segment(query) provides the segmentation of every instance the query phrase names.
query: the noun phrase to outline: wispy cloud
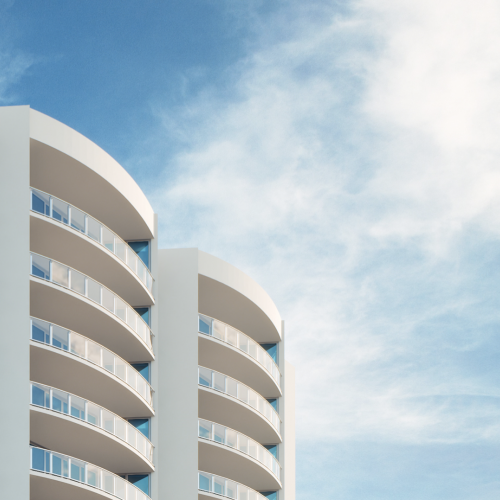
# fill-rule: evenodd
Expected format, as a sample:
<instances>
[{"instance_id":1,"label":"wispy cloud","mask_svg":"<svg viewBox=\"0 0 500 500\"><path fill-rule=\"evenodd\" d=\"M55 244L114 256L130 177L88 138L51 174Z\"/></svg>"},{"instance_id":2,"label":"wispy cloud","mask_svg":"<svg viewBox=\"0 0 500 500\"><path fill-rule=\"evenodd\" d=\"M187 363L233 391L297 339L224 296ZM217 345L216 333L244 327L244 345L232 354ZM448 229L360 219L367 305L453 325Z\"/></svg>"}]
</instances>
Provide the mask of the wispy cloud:
<instances>
[{"instance_id":1,"label":"wispy cloud","mask_svg":"<svg viewBox=\"0 0 500 500\"><path fill-rule=\"evenodd\" d=\"M351 440L417 445L500 442L500 384L495 361L500 350L498 299L500 215L500 93L500 5L495 1L365 0L346 4L293 2L260 23L260 39L239 64L228 70L228 89L207 89L182 109L165 110L163 135L178 137L184 146L166 160L163 182L152 194L154 206L161 215L165 246L196 246L225 258L250 273L272 294L288 324L288 355L298 368L298 436L304 447Z\"/></svg>"}]
</instances>

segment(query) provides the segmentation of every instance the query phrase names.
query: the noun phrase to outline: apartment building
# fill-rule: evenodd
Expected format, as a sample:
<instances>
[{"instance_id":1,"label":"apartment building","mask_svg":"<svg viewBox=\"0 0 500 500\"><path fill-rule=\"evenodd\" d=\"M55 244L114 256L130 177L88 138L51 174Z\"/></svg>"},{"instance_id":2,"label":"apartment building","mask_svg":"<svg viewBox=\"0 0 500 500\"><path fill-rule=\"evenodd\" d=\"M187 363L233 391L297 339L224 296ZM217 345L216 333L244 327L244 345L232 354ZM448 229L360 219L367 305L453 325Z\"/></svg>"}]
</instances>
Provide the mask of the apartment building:
<instances>
[{"instance_id":1,"label":"apartment building","mask_svg":"<svg viewBox=\"0 0 500 500\"><path fill-rule=\"evenodd\" d=\"M0 107L1 226L2 246L1 314L3 326L0 370L4 394L0 416L4 431L2 440L0 497L21 500L99 500L103 499L154 500L236 499L241 500L295 500L294 368L285 361L284 324L273 301L255 281L234 266L195 248L158 250L157 217L136 182L113 158L78 132L28 106Z\"/></svg>"}]
</instances>

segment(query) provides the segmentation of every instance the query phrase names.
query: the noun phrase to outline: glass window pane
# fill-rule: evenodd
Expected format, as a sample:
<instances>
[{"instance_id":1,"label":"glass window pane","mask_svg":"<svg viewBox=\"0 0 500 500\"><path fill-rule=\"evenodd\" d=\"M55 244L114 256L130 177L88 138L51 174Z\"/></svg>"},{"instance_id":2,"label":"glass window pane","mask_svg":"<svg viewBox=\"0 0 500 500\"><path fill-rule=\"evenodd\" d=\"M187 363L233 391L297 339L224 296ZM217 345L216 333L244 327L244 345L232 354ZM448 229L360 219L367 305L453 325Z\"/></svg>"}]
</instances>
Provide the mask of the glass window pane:
<instances>
[{"instance_id":1,"label":"glass window pane","mask_svg":"<svg viewBox=\"0 0 500 500\"><path fill-rule=\"evenodd\" d=\"M70 347L71 352L75 354L84 358L85 358L85 339L81 336L73 332L72 331L70 340L71 342L71 349Z\"/></svg>"},{"instance_id":2,"label":"glass window pane","mask_svg":"<svg viewBox=\"0 0 500 500\"><path fill-rule=\"evenodd\" d=\"M126 321L126 306L124 302L116 296L115 303L115 314L124 321Z\"/></svg>"},{"instance_id":3,"label":"glass window pane","mask_svg":"<svg viewBox=\"0 0 500 500\"><path fill-rule=\"evenodd\" d=\"M238 438L238 449L242 452L248 454L249 452L249 439L245 436L239 433Z\"/></svg>"},{"instance_id":4,"label":"glass window pane","mask_svg":"<svg viewBox=\"0 0 500 500\"><path fill-rule=\"evenodd\" d=\"M50 343L50 324L44 321L36 319L32 319L31 338L38 341L46 343Z\"/></svg>"},{"instance_id":5,"label":"glass window pane","mask_svg":"<svg viewBox=\"0 0 500 500\"><path fill-rule=\"evenodd\" d=\"M249 389L248 390L248 402L253 408L257 409L257 395L253 390Z\"/></svg>"},{"instance_id":6,"label":"glass window pane","mask_svg":"<svg viewBox=\"0 0 500 500\"><path fill-rule=\"evenodd\" d=\"M68 219L69 205L66 203L56 198L52 198L52 216L53 218L66 224L68 223Z\"/></svg>"},{"instance_id":7,"label":"glass window pane","mask_svg":"<svg viewBox=\"0 0 500 500\"><path fill-rule=\"evenodd\" d=\"M101 287L98 283L91 279L87 279L87 297L95 302L100 304L101 302Z\"/></svg>"},{"instance_id":8,"label":"glass window pane","mask_svg":"<svg viewBox=\"0 0 500 500\"><path fill-rule=\"evenodd\" d=\"M234 448L238 447L237 446L237 432L231 429L226 429L226 444Z\"/></svg>"},{"instance_id":9,"label":"glass window pane","mask_svg":"<svg viewBox=\"0 0 500 500\"><path fill-rule=\"evenodd\" d=\"M261 348L259 347L257 343L250 339L249 340L249 354L255 359L257 359L257 350Z\"/></svg>"},{"instance_id":10,"label":"glass window pane","mask_svg":"<svg viewBox=\"0 0 500 500\"><path fill-rule=\"evenodd\" d=\"M52 264L52 281L66 287L69 287L69 269L68 267L57 262L53 261Z\"/></svg>"},{"instance_id":11,"label":"glass window pane","mask_svg":"<svg viewBox=\"0 0 500 500\"><path fill-rule=\"evenodd\" d=\"M115 415L105 410L102 410L101 416L102 418L102 423L101 427L105 430L113 434L115 433Z\"/></svg>"},{"instance_id":12,"label":"glass window pane","mask_svg":"<svg viewBox=\"0 0 500 500\"><path fill-rule=\"evenodd\" d=\"M114 234L110 230L103 226L102 227L102 244L109 250L114 253L115 252L114 245L114 238L115 240Z\"/></svg>"},{"instance_id":13,"label":"glass window pane","mask_svg":"<svg viewBox=\"0 0 500 500\"><path fill-rule=\"evenodd\" d=\"M73 479L77 481L84 482L85 480L85 463L73 458L71 460L71 468L70 475L71 479Z\"/></svg>"},{"instance_id":14,"label":"glass window pane","mask_svg":"<svg viewBox=\"0 0 500 500\"><path fill-rule=\"evenodd\" d=\"M49 259L32 253L32 265L31 274L40 278L48 280L50 279L50 268Z\"/></svg>"},{"instance_id":15,"label":"glass window pane","mask_svg":"<svg viewBox=\"0 0 500 500\"><path fill-rule=\"evenodd\" d=\"M225 443L225 427L218 424L214 424L214 435L213 437L214 441L221 443Z\"/></svg>"},{"instance_id":16,"label":"glass window pane","mask_svg":"<svg viewBox=\"0 0 500 500\"><path fill-rule=\"evenodd\" d=\"M225 392L225 385L226 377L223 375L217 372L213 372L213 377L214 377L213 381L215 389L221 391L221 392Z\"/></svg>"},{"instance_id":17,"label":"glass window pane","mask_svg":"<svg viewBox=\"0 0 500 500\"><path fill-rule=\"evenodd\" d=\"M116 496L121 499L125 499L126 489L126 481L120 478L116 477L115 480L115 496Z\"/></svg>"},{"instance_id":18,"label":"glass window pane","mask_svg":"<svg viewBox=\"0 0 500 500\"><path fill-rule=\"evenodd\" d=\"M114 354L109 351L108 350L103 348L102 352L103 360L103 367L108 371L112 373L116 372L115 371L114 364L115 357Z\"/></svg>"},{"instance_id":19,"label":"glass window pane","mask_svg":"<svg viewBox=\"0 0 500 500\"><path fill-rule=\"evenodd\" d=\"M246 353L248 353L249 349L249 339L246 335L240 334L239 337L239 348Z\"/></svg>"},{"instance_id":20,"label":"glass window pane","mask_svg":"<svg viewBox=\"0 0 500 500\"><path fill-rule=\"evenodd\" d=\"M222 495L225 495L225 479L218 476L213 476L213 489L214 493Z\"/></svg>"},{"instance_id":21,"label":"glass window pane","mask_svg":"<svg viewBox=\"0 0 500 500\"><path fill-rule=\"evenodd\" d=\"M87 341L87 359L92 362L100 366L101 366L101 353L102 347L97 344L93 342L89 341Z\"/></svg>"},{"instance_id":22,"label":"glass window pane","mask_svg":"<svg viewBox=\"0 0 500 500\"><path fill-rule=\"evenodd\" d=\"M137 431L134 427L129 424L128 423L127 434L127 442L131 445L135 447L136 445L137 435Z\"/></svg>"},{"instance_id":23,"label":"glass window pane","mask_svg":"<svg viewBox=\"0 0 500 500\"><path fill-rule=\"evenodd\" d=\"M213 323L213 335L214 337L223 341L225 340L225 335L226 325L220 321L214 320Z\"/></svg>"},{"instance_id":24,"label":"glass window pane","mask_svg":"<svg viewBox=\"0 0 500 500\"><path fill-rule=\"evenodd\" d=\"M71 399L71 403L70 413L73 417L78 418L82 420L85 420L85 400L82 399L76 396L72 395Z\"/></svg>"},{"instance_id":25,"label":"glass window pane","mask_svg":"<svg viewBox=\"0 0 500 500\"><path fill-rule=\"evenodd\" d=\"M115 360L115 374L121 379L125 381L126 381L126 374L127 364L123 359L116 357Z\"/></svg>"},{"instance_id":26,"label":"glass window pane","mask_svg":"<svg viewBox=\"0 0 500 500\"><path fill-rule=\"evenodd\" d=\"M248 388L242 384L238 384L238 399L246 403L248 403Z\"/></svg>"},{"instance_id":27,"label":"glass window pane","mask_svg":"<svg viewBox=\"0 0 500 500\"><path fill-rule=\"evenodd\" d=\"M87 484L88 484L92 486L100 488L100 470L98 467L88 464L87 467Z\"/></svg>"},{"instance_id":28,"label":"glass window pane","mask_svg":"<svg viewBox=\"0 0 500 500\"><path fill-rule=\"evenodd\" d=\"M97 221L91 217L87 217L87 226L88 236L89 236L93 239L98 242L100 242L100 230L101 224Z\"/></svg>"},{"instance_id":29,"label":"glass window pane","mask_svg":"<svg viewBox=\"0 0 500 500\"><path fill-rule=\"evenodd\" d=\"M56 389L52 389L52 409L66 414L69 413L69 394L65 392Z\"/></svg>"},{"instance_id":30,"label":"glass window pane","mask_svg":"<svg viewBox=\"0 0 500 500\"><path fill-rule=\"evenodd\" d=\"M237 397L237 389L238 385L236 381L234 379L228 378L227 377L226 384L226 393L234 397Z\"/></svg>"},{"instance_id":31,"label":"glass window pane","mask_svg":"<svg viewBox=\"0 0 500 500\"><path fill-rule=\"evenodd\" d=\"M254 441L250 439L248 439L248 454L254 458L257 458L257 443Z\"/></svg>"},{"instance_id":32,"label":"glass window pane","mask_svg":"<svg viewBox=\"0 0 500 500\"><path fill-rule=\"evenodd\" d=\"M71 289L80 294L85 295L85 276L77 271L73 270L71 270Z\"/></svg>"},{"instance_id":33,"label":"glass window pane","mask_svg":"<svg viewBox=\"0 0 500 500\"><path fill-rule=\"evenodd\" d=\"M226 482L226 496L230 498L235 499L237 498L237 483L229 480L227 481Z\"/></svg>"},{"instance_id":34,"label":"glass window pane","mask_svg":"<svg viewBox=\"0 0 500 500\"><path fill-rule=\"evenodd\" d=\"M52 325L52 345L56 347L60 348L64 350L69 350L69 335L70 331L55 325Z\"/></svg>"},{"instance_id":35,"label":"glass window pane","mask_svg":"<svg viewBox=\"0 0 500 500\"><path fill-rule=\"evenodd\" d=\"M106 288L102 287L102 305L109 310L109 311L114 312L114 294L111 292Z\"/></svg>"},{"instance_id":36,"label":"glass window pane","mask_svg":"<svg viewBox=\"0 0 500 500\"><path fill-rule=\"evenodd\" d=\"M209 335L211 335L211 321L210 319L200 315L199 318L199 332Z\"/></svg>"},{"instance_id":37,"label":"glass window pane","mask_svg":"<svg viewBox=\"0 0 500 500\"><path fill-rule=\"evenodd\" d=\"M126 308L127 310L127 322L130 327L135 331L137 330L137 326L138 320L142 323L142 322L139 318L137 313L134 310L127 306Z\"/></svg>"},{"instance_id":38,"label":"glass window pane","mask_svg":"<svg viewBox=\"0 0 500 500\"><path fill-rule=\"evenodd\" d=\"M207 439L211 439L212 433L212 424L209 422L200 419L199 422L199 437L205 438Z\"/></svg>"},{"instance_id":39,"label":"glass window pane","mask_svg":"<svg viewBox=\"0 0 500 500\"><path fill-rule=\"evenodd\" d=\"M97 426L100 426L100 407L89 402L87 404L87 420L88 422Z\"/></svg>"},{"instance_id":40,"label":"glass window pane","mask_svg":"<svg viewBox=\"0 0 500 500\"><path fill-rule=\"evenodd\" d=\"M237 346L237 331L230 327L227 327L226 335L227 335L226 341L230 344L234 346Z\"/></svg>"},{"instance_id":41,"label":"glass window pane","mask_svg":"<svg viewBox=\"0 0 500 500\"><path fill-rule=\"evenodd\" d=\"M107 492L114 494L114 475L108 472L104 471L103 472L103 481L102 479L103 485L103 489Z\"/></svg>"},{"instance_id":42,"label":"glass window pane","mask_svg":"<svg viewBox=\"0 0 500 500\"><path fill-rule=\"evenodd\" d=\"M126 441L128 424L123 420L117 418L115 424L115 435L121 439L125 441Z\"/></svg>"},{"instance_id":43,"label":"glass window pane","mask_svg":"<svg viewBox=\"0 0 500 500\"><path fill-rule=\"evenodd\" d=\"M115 240L115 253L119 259L123 261L124 263L126 260L126 251L128 247L123 241L117 238Z\"/></svg>"},{"instance_id":44,"label":"glass window pane","mask_svg":"<svg viewBox=\"0 0 500 500\"><path fill-rule=\"evenodd\" d=\"M38 406L50 408L50 392L49 388L43 385L33 383L31 393L31 403Z\"/></svg>"},{"instance_id":45,"label":"glass window pane","mask_svg":"<svg viewBox=\"0 0 500 500\"><path fill-rule=\"evenodd\" d=\"M85 233L85 214L81 211L78 209L72 206L71 211L71 226L75 229L84 233Z\"/></svg>"},{"instance_id":46,"label":"glass window pane","mask_svg":"<svg viewBox=\"0 0 500 500\"><path fill-rule=\"evenodd\" d=\"M32 204L31 209L42 214L46 215L50 215L50 211L49 196L43 193L39 192L35 190L32 190Z\"/></svg>"},{"instance_id":47,"label":"glass window pane","mask_svg":"<svg viewBox=\"0 0 500 500\"><path fill-rule=\"evenodd\" d=\"M138 258L136 254L130 246L126 245L127 263L127 265L131 268L134 273L136 273L137 269L137 264Z\"/></svg>"},{"instance_id":48,"label":"glass window pane","mask_svg":"<svg viewBox=\"0 0 500 500\"><path fill-rule=\"evenodd\" d=\"M206 368L200 367L199 368L199 384L204 386L211 387L212 385L212 371Z\"/></svg>"},{"instance_id":49,"label":"glass window pane","mask_svg":"<svg viewBox=\"0 0 500 500\"><path fill-rule=\"evenodd\" d=\"M199 472L199 489L205 491L212 491L211 486L211 482L212 476L208 474Z\"/></svg>"}]
</instances>

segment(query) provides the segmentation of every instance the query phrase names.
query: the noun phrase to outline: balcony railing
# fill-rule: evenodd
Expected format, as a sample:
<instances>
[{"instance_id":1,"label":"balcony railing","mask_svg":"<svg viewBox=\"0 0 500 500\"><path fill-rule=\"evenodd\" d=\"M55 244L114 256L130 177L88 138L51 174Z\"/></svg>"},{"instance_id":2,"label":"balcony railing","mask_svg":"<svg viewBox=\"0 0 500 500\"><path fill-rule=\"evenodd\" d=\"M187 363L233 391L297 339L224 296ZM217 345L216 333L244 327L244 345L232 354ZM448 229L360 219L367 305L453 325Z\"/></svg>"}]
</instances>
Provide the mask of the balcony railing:
<instances>
[{"instance_id":1,"label":"balcony railing","mask_svg":"<svg viewBox=\"0 0 500 500\"><path fill-rule=\"evenodd\" d=\"M254 490L243 485L223 477L208 473L199 471L198 476L199 485L198 488L201 492L207 492L216 494L226 498L237 500L267 500L264 496Z\"/></svg>"},{"instance_id":2,"label":"balcony railing","mask_svg":"<svg viewBox=\"0 0 500 500\"><path fill-rule=\"evenodd\" d=\"M277 365L265 349L252 339L240 331L216 319L200 314L199 315L199 332L222 341L244 352L250 356L266 369L279 387L281 374Z\"/></svg>"},{"instance_id":3,"label":"balcony railing","mask_svg":"<svg viewBox=\"0 0 500 500\"><path fill-rule=\"evenodd\" d=\"M38 383L32 382L30 385L30 392L31 396L30 403L35 406L46 408L56 412L61 413L91 424L110 433L134 448L150 462L153 460L153 445L143 434L127 421L106 409L89 401L67 392Z\"/></svg>"},{"instance_id":4,"label":"balcony railing","mask_svg":"<svg viewBox=\"0 0 500 500\"><path fill-rule=\"evenodd\" d=\"M89 277L59 262L31 252L31 275L44 279L71 290L93 301L102 306L130 327L146 344L152 350L151 332L150 328L136 311L118 296L111 291L106 287Z\"/></svg>"},{"instance_id":5,"label":"balcony railing","mask_svg":"<svg viewBox=\"0 0 500 500\"><path fill-rule=\"evenodd\" d=\"M87 485L112 495L123 500L148 500L151 498L133 484L107 470L101 468L94 465L72 457L36 447L30 446L30 457L31 461L30 468L35 471L53 475Z\"/></svg>"},{"instance_id":6,"label":"balcony railing","mask_svg":"<svg viewBox=\"0 0 500 500\"><path fill-rule=\"evenodd\" d=\"M86 360L104 369L118 377L135 391L151 406L153 401L153 390L150 385L142 375L133 367L127 362L111 351L97 343L77 333L54 324L32 317L31 322L30 336L31 340L43 343L70 353Z\"/></svg>"},{"instance_id":7,"label":"balcony railing","mask_svg":"<svg viewBox=\"0 0 500 500\"><path fill-rule=\"evenodd\" d=\"M101 245L116 256L129 267L152 294L152 289L153 279L148 268L128 244L106 226L81 210L69 204L62 200L44 192L31 188L31 210L51 218L79 232L84 234Z\"/></svg>"},{"instance_id":8,"label":"balcony railing","mask_svg":"<svg viewBox=\"0 0 500 500\"><path fill-rule=\"evenodd\" d=\"M275 457L263 446L247 436L227 427L203 419L199 419L198 434L199 438L206 439L221 444L225 445L241 452L253 458L262 464L280 481L281 473L281 466Z\"/></svg>"},{"instance_id":9,"label":"balcony railing","mask_svg":"<svg viewBox=\"0 0 500 500\"><path fill-rule=\"evenodd\" d=\"M230 377L210 369L200 366L198 369L199 385L219 391L240 401L250 406L266 418L271 424L278 434L280 434L280 419L278 414L267 400L246 385L241 383Z\"/></svg>"}]
</instances>

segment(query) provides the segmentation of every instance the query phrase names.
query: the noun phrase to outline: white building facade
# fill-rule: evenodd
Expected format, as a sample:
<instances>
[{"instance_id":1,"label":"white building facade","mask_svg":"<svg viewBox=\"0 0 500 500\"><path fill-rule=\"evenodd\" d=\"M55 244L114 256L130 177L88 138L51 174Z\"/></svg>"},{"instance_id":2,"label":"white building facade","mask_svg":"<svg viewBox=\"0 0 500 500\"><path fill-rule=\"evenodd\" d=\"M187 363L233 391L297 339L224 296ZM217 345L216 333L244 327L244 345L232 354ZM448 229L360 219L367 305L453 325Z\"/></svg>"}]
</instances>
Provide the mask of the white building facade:
<instances>
[{"instance_id":1,"label":"white building facade","mask_svg":"<svg viewBox=\"0 0 500 500\"><path fill-rule=\"evenodd\" d=\"M4 431L0 468L0 497L21 500L103 499L148 500L229 498L241 500L295 500L294 368L284 358L284 324L271 298L256 282L232 265L197 249L158 250L157 218L144 194L128 173L102 149L71 128L26 106L0 107L1 233L5 239L2 248L1 315L4 327L0 369L4 390L1 415Z\"/></svg>"}]
</instances>

